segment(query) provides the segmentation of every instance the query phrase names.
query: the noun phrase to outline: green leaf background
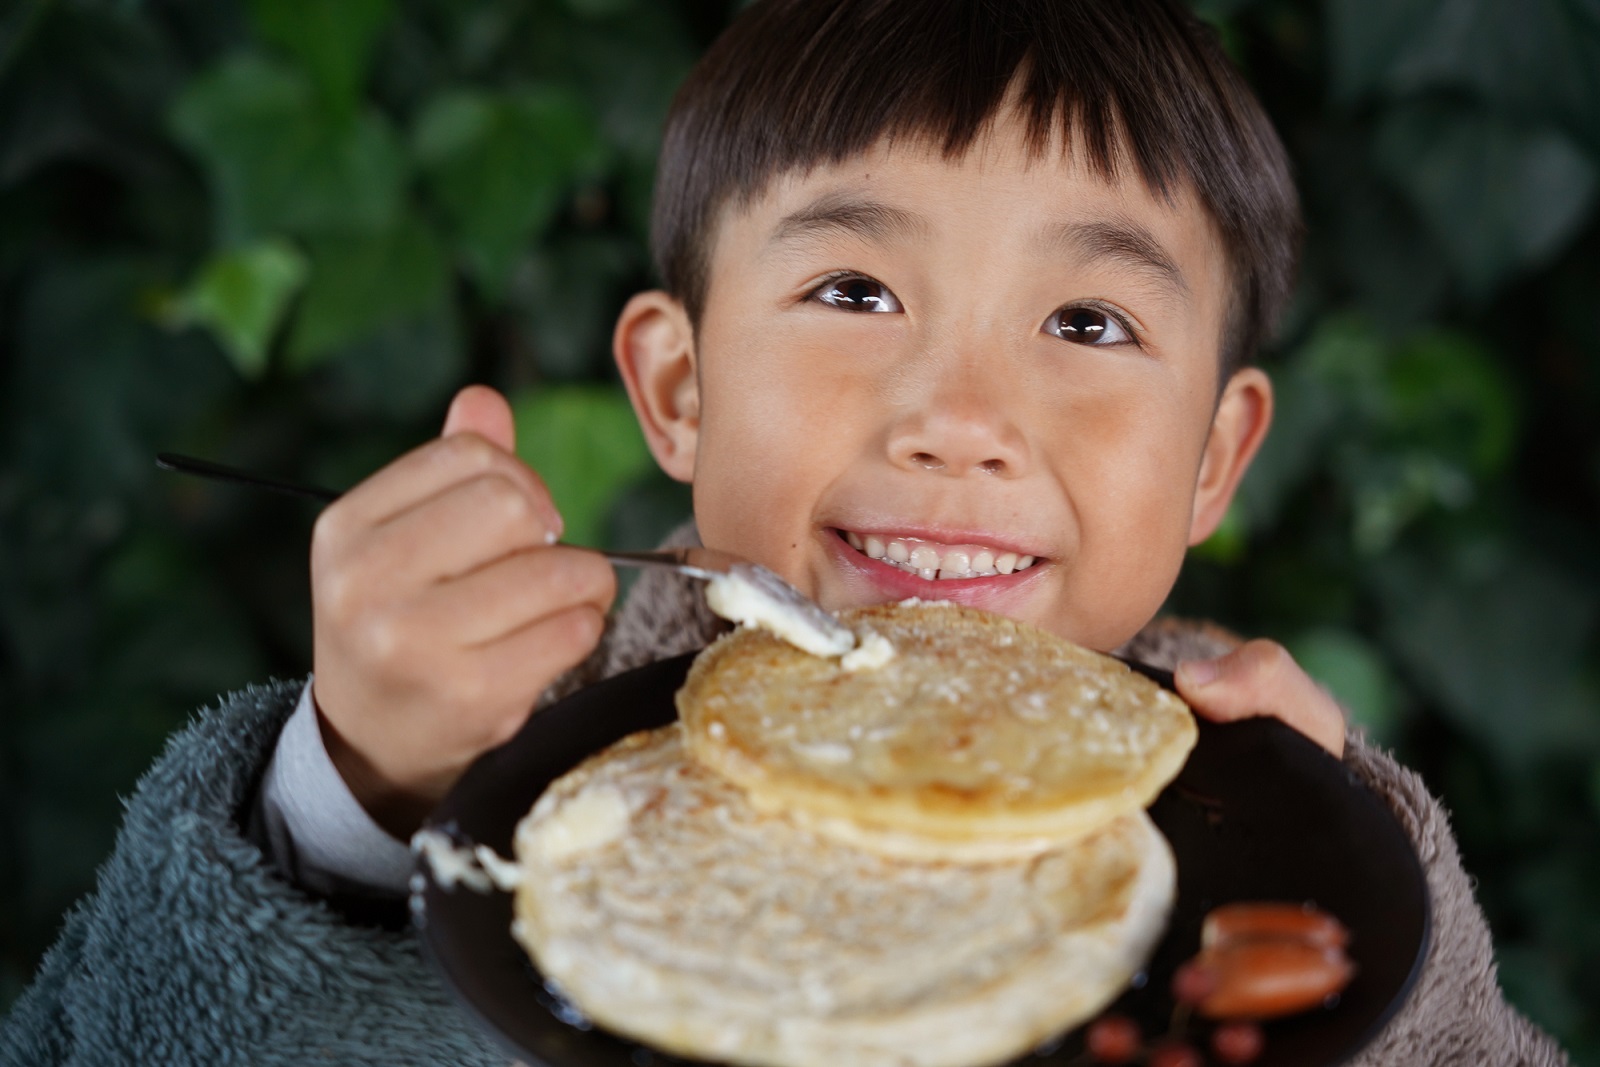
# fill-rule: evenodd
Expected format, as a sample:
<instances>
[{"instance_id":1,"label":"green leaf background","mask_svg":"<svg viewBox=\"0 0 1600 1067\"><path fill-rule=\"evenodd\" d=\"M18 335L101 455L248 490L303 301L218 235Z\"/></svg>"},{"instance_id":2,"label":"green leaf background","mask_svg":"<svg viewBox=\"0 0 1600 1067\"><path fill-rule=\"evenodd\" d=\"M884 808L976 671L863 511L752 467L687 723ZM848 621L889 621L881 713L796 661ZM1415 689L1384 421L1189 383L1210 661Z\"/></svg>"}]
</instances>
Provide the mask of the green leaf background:
<instances>
[{"instance_id":1,"label":"green leaf background","mask_svg":"<svg viewBox=\"0 0 1600 1067\"><path fill-rule=\"evenodd\" d=\"M18 993L110 844L123 796L171 730L220 692L309 668L308 507L157 474L150 457L169 448L330 485L350 485L437 431L450 394L467 381L491 382L514 398L521 455L543 472L577 542L646 547L689 513L688 491L654 470L609 363L609 327L627 295L652 283L645 241L653 157L670 93L738 4L728 0L462 0L230 0L193 4L81 2L0 9L0 1011ZM1301 282L1279 338L1263 360L1280 394L1274 433L1219 533L1197 548L1167 607L1282 641L1376 739L1394 748L1445 800L1493 928L1506 992L1585 1063L1600 1067L1600 371L1600 7L1590 0L1208 0L1196 4L1255 86L1293 153L1309 225Z\"/></svg>"}]
</instances>

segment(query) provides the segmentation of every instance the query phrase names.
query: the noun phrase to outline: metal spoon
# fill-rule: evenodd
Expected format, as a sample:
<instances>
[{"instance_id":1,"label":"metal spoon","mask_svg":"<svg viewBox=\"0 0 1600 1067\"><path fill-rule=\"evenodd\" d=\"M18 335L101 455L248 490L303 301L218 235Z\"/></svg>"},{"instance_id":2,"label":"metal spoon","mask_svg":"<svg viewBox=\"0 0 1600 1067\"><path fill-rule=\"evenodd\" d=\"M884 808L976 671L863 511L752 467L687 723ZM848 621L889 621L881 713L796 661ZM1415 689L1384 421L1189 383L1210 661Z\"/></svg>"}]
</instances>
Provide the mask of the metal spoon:
<instances>
[{"instance_id":1,"label":"metal spoon","mask_svg":"<svg viewBox=\"0 0 1600 1067\"><path fill-rule=\"evenodd\" d=\"M701 547L690 547L651 551L594 550L616 565L638 567L663 567L699 579L711 581L729 577L742 582L817 636L820 645L839 646L845 651L855 645L855 635L826 610L808 598L770 569L723 551ZM185 455L163 452L155 458L159 468L330 503L343 495L338 491L284 480Z\"/></svg>"}]
</instances>

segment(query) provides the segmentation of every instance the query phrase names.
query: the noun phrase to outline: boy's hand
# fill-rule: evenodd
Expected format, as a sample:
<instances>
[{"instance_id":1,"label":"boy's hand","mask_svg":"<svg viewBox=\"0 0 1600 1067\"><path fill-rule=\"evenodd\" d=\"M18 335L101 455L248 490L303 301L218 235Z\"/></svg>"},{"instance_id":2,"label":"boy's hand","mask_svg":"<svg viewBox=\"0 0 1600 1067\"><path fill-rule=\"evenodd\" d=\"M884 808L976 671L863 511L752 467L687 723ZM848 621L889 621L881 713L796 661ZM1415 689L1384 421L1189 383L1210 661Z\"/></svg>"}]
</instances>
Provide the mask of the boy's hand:
<instances>
[{"instance_id":1,"label":"boy's hand","mask_svg":"<svg viewBox=\"0 0 1600 1067\"><path fill-rule=\"evenodd\" d=\"M1253 640L1214 660L1181 661L1174 674L1178 692L1200 715L1213 721L1227 722L1260 715L1277 717L1338 757L1344 752L1345 715L1333 697L1306 674L1283 647L1273 641Z\"/></svg>"},{"instance_id":2,"label":"boy's hand","mask_svg":"<svg viewBox=\"0 0 1600 1067\"><path fill-rule=\"evenodd\" d=\"M441 438L408 453L362 482L323 512L314 530L311 562L314 634L314 694L330 756L356 797L381 825L400 836L410 833L477 755L506 740L522 725L542 690L596 647L616 586L611 566L595 553L556 544L562 521L539 477L514 455L511 411L503 396L485 387L469 387L454 398Z\"/></svg>"}]
</instances>

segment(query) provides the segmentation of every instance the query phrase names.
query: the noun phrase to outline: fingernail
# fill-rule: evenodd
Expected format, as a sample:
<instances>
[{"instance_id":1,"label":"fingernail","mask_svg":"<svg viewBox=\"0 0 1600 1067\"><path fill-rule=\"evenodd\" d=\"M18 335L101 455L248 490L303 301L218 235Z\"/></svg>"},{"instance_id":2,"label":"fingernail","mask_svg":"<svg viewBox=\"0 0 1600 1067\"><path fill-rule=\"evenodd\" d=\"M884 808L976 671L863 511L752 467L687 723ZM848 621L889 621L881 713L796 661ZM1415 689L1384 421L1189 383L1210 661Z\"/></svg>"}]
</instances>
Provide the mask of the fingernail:
<instances>
[{"instance_id":1,"label":"fingernail","mask_svg":"<svg viewBox=\"0 0 1600 1067\"><path fill-rule=\"evenodd\" d=\"M1213 660L1195 660L1182 662L1178 667L1178 672L1186 683L1199 688L1210 684L1216 680L1219 674L1218 664Z\"/></svg>"},{"instance_id":2,"label":"fingernail","mask_svg":"<svg viewBox=\"0 0 1600 1067\"><path fill-rule=\"evenodd\" d=\"M552 502L547 520L547 528L544 538L546 546L555 545L560 539L564 531L564 519L560 511L556 509Z\"/></svg>"}]
</instances>

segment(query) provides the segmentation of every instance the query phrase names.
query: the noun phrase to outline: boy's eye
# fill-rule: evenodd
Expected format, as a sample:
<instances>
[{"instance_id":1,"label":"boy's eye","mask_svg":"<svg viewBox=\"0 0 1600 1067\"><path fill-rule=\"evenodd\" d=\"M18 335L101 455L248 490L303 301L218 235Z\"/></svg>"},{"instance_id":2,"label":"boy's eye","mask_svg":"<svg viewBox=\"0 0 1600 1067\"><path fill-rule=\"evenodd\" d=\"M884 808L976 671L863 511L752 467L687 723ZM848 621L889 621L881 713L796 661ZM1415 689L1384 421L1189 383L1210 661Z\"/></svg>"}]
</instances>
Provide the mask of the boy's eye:
<instances>
[{"instance_id":1,"label":"boy's eye","mask_svg":"<svg viewBox=\"0 0 1600 1067\"><path fill-rule=\"evenodd\" d=\"M1066 307L1052 314L1045 322L1043 328L1045 332L1071 342L1092 345L1109 345L1125 343L1133 340L1129 331L1117 318L1094 307Z\"/></svg>"},{"instance_id":2,"label":"boy's eye","mask_svg":"<svg viewBox=\"0 0 1600 1067\"><path fill-rule=\"evenodd\" d=\"M825 304L849 311L866 312L898 312L903 310L896 297L882 284L867 278L856 276L846 276L827 281L812 293L813 298Z\"/></svg>"}]
</instances>

